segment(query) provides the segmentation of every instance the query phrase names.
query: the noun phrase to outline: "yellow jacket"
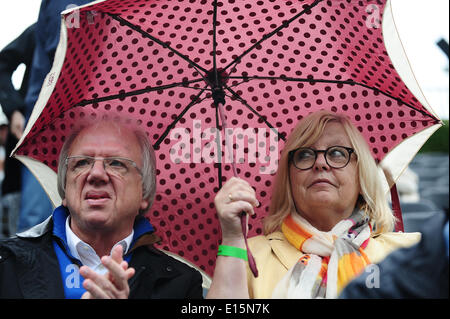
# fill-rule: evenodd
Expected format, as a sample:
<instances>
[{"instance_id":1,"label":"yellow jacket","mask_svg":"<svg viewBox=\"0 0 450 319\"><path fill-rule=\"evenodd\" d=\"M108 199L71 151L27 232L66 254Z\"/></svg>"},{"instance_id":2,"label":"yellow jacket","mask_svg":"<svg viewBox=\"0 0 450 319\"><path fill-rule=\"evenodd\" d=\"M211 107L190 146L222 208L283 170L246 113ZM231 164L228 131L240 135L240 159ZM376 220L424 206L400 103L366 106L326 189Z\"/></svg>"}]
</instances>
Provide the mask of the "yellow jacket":
<instances>
[{"instance_id":1,"label":"yellow jacket","mask_svg":"<svg viewBox=\"0 0 450 319\"><path fill-rule=\"evenodd\" d=\"M282 232L275 232L266 236L257 236L249 239L249 247L255 259L259 275L255 279L249 268L247 276L250 298L270 298L274 289L277 284L287 272L299 259L303 254L289 243ZM421 240L420 233L395 233L391 232L372 237L364 251L372 263L378 263L394 250L399 248L412 246Z\"/></svg>"}]
</instances>

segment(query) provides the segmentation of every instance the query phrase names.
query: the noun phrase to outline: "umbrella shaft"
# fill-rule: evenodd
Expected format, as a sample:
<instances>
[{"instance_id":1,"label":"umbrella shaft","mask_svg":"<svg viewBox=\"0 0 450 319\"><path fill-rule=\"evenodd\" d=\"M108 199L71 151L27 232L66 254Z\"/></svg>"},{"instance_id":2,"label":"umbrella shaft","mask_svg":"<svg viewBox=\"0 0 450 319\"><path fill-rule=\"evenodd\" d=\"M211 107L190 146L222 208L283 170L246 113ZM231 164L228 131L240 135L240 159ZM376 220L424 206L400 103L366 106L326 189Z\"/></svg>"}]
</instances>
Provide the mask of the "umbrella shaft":
<instances>
[{"instance_id":1,"label":"umbrella shaft","mask_svg":"<svg viewBox=\"0 0 450 319\"><path fill-rule=\"evenodd\" d=\"M230 156L230 162L232 166L234 177L238 177L237 171L234 159L234 156L231 144L230 143L227 132L227 123L226 118L224 113L223 104L221 103L217 103L218 111L219 109L219 114L222 124L225 137L225 147L227 148L229 156Z\"/></svg>"}]
</instances>

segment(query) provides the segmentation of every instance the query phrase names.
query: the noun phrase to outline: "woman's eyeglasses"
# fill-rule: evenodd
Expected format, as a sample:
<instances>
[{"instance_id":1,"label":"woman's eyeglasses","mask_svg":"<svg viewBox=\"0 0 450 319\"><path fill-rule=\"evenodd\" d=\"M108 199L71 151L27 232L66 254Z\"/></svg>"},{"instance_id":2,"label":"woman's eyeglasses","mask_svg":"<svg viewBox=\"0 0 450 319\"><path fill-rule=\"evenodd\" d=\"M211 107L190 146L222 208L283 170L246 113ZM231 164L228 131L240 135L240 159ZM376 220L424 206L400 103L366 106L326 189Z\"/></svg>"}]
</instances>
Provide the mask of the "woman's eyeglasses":
<instances>
[{"instance_id":1,"label":"woman's eyeglasses","mask_svg":"<svg viewBox=\"0 0 450 319\"><path fill-rule=\"evenodd\" d=\"M297 149L293 150L289 152L289 161L293 163L296 168L301 170L305 170L309 169L313 167L317 159L318 153L324 153L326 163L333 168L342 168L348 165L352 153L354 153L354 149L352 148L341 146L332 146L324 150L317 150L307 147L301 147Z\"/></svg>"}]
</instances>

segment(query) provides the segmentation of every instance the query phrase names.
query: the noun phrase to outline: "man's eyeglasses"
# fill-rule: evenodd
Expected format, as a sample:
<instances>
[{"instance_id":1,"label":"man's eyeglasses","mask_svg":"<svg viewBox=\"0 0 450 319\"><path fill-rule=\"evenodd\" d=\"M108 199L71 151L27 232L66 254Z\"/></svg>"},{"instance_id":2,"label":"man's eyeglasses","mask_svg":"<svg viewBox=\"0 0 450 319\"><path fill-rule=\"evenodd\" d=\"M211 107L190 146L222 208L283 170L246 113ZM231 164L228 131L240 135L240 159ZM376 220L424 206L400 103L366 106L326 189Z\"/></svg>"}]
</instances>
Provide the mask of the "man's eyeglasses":
<instances>
[{"instance_id":1,"label":"man's eyeglasses","mask_svg":"<svg viewBox=\"0 0 450 319\"><path fill-rule=\"evenodd\" d=\"M87 172L91 170L95 162L95 161L99 160L103 161L103 166L105 170L108 174L117 176L122 177L129 173L134 167L142 177L142 172L134 161L130 159L119 157L99 157L83 156L79 156L71 156L66 158L65 163L69 172L75 175L79 175Z\"/></svg>"},{"instance_id":2,"label":"man's eyeglasses","mask_svg":"<svg viewBox=\"0 0 450 319\"><path fill-rule=\"evenodd\" d=\"M296 168L301 170L305 170L309 169L313 167L317 159L318 153L324 153L326 163L333 168L341 168L345 167L349 163L352 153L354 153L354 149L352 148L341 146L332 146L324 150L317 150L307 147L301 147L295 150L289 151L289 161L293 163Z\"/></svg>"}]
</instances>

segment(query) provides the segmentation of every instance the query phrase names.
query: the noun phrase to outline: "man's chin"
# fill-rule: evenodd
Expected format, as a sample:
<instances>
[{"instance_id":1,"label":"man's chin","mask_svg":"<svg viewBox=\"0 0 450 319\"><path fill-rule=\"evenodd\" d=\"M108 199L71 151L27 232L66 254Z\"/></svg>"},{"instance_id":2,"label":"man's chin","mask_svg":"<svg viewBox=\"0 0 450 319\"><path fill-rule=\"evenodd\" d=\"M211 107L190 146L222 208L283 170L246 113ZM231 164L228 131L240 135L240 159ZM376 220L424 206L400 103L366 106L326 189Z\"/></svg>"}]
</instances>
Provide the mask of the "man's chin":
<instances>
[{"instance_id":1,"label":"man's chin","mask_svg":"<svg viewBox=\"0 0 450 319\"><path fill-rule=\"evenodd\" d=\"M97 212L93 214L92 213L87 216L84 217L84 223L89 229L94 230L94 229L103 230L108 229L108 224L110 220L109 216L103 213L104 214L98 213Z\"/></svg>"},{"instance_id":2,"label":"man's chin","mask_svg":"<svg viewBox=\"0 0 450 319\"><path fill-rule=\"evenodd\" d=\"M87 204L82 206L84 206L81 212L81 214L85 220L89 220L90 222L99 223L103 223L103 222L108 220L113 209L108 205L103 204L103 205L98 204L94 205L86 203L84 204Z\"/></svg>"}]
</instances>

